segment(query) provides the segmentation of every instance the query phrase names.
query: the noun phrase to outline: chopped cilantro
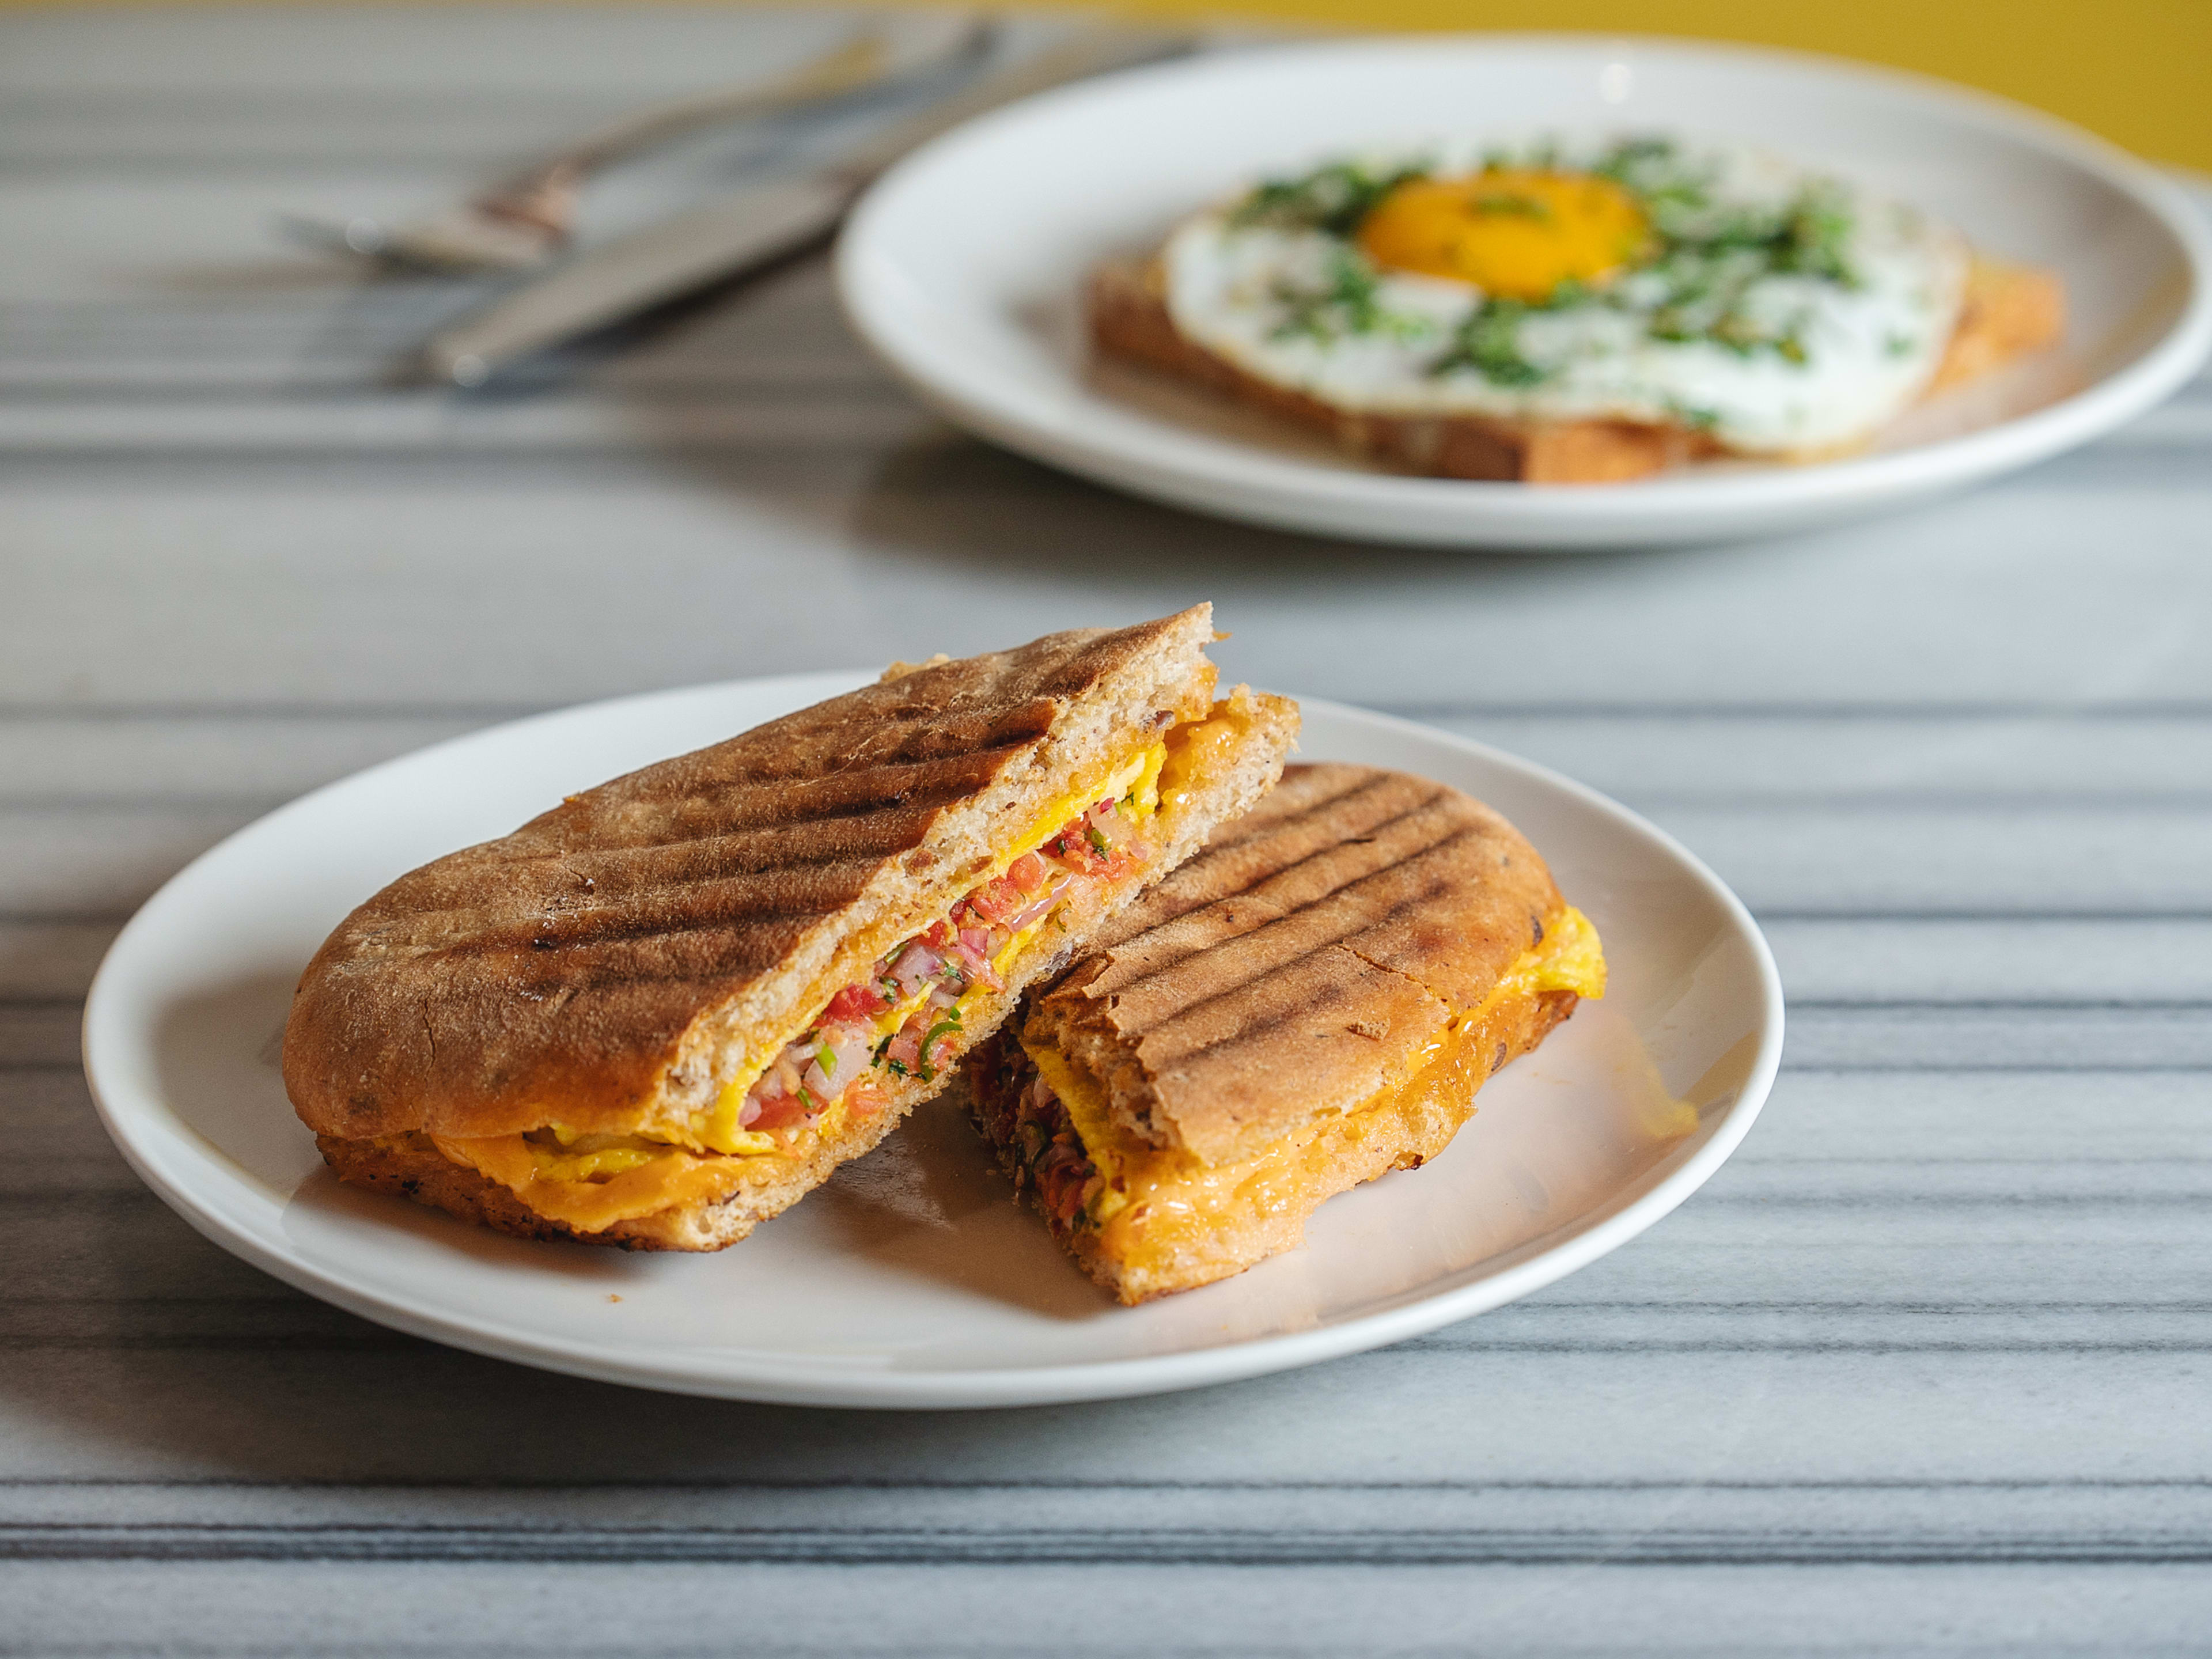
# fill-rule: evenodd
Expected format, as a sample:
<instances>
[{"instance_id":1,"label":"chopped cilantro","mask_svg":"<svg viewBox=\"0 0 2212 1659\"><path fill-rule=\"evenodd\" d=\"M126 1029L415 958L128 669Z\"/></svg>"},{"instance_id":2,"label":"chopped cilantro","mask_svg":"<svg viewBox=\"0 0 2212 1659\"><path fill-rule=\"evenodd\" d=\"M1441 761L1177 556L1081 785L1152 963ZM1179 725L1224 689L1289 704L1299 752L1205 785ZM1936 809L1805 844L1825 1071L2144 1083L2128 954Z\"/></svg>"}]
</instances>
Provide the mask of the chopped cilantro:
<instances>
[{"instance_id":1,"label":"chopped cilantro","mask_svg":"<svg viewBox=\"0 0 2212 1659\"><path fill-rule=\"evenodd\" d=\"M1429 166L1417 162L1384 171L1355 161L1328 164L1297 179L1268 181L1255 188L1231 213L1232 225L1319 230L1337 237L1349 237L1384 196L1401 183L1429 174Z\"/></svg>"},{"instance_id":2,"label":"chopped cilantro","mask_svg":"<svg viewBox=\"0 0 2212 1659\"><path fill-rule=\"evenodd\" d=\"M1670 416L1681 425L1699 431L1709 430L1718 424L1720 416L1717 410L1708 406L1686 404L1670 397L1665 400L1665 405Z\"/></svg>"},{"instance_id":3,"label":"chopped cilantro","mask_svg":"<svg viewBox=\"0 0 2212 1659\"><path fill-rule=\"evenodd\" d=\"M1278 285L1273 296L1286 307L1284 319L1271 332L1273 338L1308 337L1327 344L1344 336L1383 331L1404 338L1426 331L1423 319L1397 316L1386 311L1380 301L1378 278L1365 259L1348 246L1331 249L1328 283L1319 289L1304 289L1285 283Z\"/></svg>"},{"instance_id":4,"label":"chopped cilantro","mask_svg":"<svg viewBox=\"0 0 2212 1659\"><path fill-rule=\"evenodd\" d=\"M1534 307L1522 301L1493 297L1485 300L1460 323L1449 348L1430 366L1429 374L1438 377L1464 369L1474 371L1495 385L1510 387L1531 386L1546 378L1547 371L1523 356L1520 343L1521 323Z\"/></svg>"}]
</instances>

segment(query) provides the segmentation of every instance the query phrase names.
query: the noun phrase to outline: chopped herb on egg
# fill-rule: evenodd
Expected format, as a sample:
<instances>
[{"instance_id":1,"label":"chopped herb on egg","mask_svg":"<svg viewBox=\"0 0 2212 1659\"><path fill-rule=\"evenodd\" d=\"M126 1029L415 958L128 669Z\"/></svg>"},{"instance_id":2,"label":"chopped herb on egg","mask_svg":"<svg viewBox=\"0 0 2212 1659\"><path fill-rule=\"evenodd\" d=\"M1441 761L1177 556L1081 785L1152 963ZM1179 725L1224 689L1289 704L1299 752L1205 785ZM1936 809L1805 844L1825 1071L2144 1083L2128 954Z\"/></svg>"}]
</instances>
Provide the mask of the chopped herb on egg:
<instances>
[{"instance_id":1,"label":"chopped herb on egg","mask_svg":"<svg viewBox=\"0 0 2212 1659\"><path fill-rule=\"evenodd\" d=\"M1684 426L1696 431L1709 431L1717 424L1720 419L1719 411L1707 405L1689 404L1669 395L1662 400L1662 404L1671 418Z\"/></svg>"},{"instance_id":2,"label":"chopped herb on egg","mask_svg":"<svg viewBox=\"0 0 2212 1659\"><path fill-rule=\"evenodd\" d=\"M1352 249L1331 249L1328 283L1319 289L1304 289L1286 282L1277 284L1273 295L1285 307L1285 316L1272 331L1274 339L1304 337L1327 343L1344 336L1381 332L1405 339L1426 331L1428 325L1422 319L1398 316L1387 311L1381 303L1379 283L1373 269Z\"/></svg>"},{"instance_id":3,"label":"chopped herb on egg","mask_svg":"<svg viewBox=\"0 0 2212 1659\"><path fill-rule=\"evenodd\" d=\"M1237 226L1317 230L1336 237L1348 237L1382 198L1407 180L1425 177L1429 168L1418 161L1381 171L1361 162L1347 161L1327 165L1297 179L1268 181L1255 188L1231 214L1231 222Z\"/></svg>"},{"instance_id":4,"label":"chopped herb on egg","mask_svg":"<svg viewBox=\"0 0 2212 1659\"><path fill-rule=\"evenodd\" d=\"M1523 356L1520 343L1521 325L1531 307L1527 302L1509 299L1486 299L1460 324L1449 349L1430 366L1429 374L1438 377L1468 369L1498 386L1524 386L1534 385L1546 378L1546 370Z\"/></svg>"}]
</instances>

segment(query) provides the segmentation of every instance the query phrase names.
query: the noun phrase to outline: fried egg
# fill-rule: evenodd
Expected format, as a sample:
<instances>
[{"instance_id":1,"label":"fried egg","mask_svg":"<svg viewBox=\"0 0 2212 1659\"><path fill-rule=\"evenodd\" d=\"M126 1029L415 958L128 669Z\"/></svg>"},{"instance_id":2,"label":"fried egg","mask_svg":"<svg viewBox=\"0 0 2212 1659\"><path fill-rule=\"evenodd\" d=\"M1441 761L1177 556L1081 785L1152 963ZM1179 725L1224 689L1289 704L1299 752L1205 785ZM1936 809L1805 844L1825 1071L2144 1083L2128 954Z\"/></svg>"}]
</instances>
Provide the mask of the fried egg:
<instances>
[{"instance_id":1,"label":"fried egg","mask_svg":"<svg viewBox=\"0 0 2212 1659\"><path fill-rule=\"evenodd\" d=\"M1179 226L1163 249L1167 306L1179 331L1255 376L1347 410L1381 414L1621 420L1691 427L1740 453L1787 455L1838 449L1863 441L1928 386L1956 322L1968 261L1966 243L1947 226L1856 185L1747 149L1639 137L1582 148L1335 161L1300 177L1270 182Z\"/></svg>"}]
</instances>

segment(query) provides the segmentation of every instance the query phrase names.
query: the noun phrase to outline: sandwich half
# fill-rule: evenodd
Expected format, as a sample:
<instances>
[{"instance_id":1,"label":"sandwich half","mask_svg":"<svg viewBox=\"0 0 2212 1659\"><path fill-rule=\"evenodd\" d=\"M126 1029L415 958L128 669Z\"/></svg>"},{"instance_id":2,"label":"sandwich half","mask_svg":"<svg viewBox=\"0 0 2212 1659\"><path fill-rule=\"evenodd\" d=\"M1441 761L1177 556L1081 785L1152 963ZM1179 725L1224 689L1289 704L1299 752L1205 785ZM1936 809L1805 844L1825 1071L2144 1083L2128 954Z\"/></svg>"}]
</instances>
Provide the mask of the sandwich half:
<instances>
[{"instance_id":1,"label":"sandwich half","mask_svg":"<svg viewBox=\"0 0 2212 1659\"><path fill-rule=\"evenodd\" d=\"M1007 653L894 668L873 684L578 794L502 839L453 853L401 878L346 918L306 969L287 1024L283 1066L289 1097L339 1176L528 1237L564 1237L634 1249L708 1250L732 1244L873 1146L1002 1019L1027 985L1085 946L1116 910L1198 849L1212 829L1246 810L1277 778L1297 726L1295 704L1239 688L1216 701L1209 605L1134 628L1062 632Z\"/></svg>"},{"instance_id":2,"label":"sandwich half","mask_svg":"<svg viewBox=\"0 0 2212 1659\"><path fill-rule=\"evenodd\" d=\"M1112 920L1085 953L969 1060L964 1082L969 1108L1005 1169L1085 1272L1128 1304L1218 1280L1299 1243L1310 1213L1340 1191L1437 1155L1470 1116L1483 1082L1604 989L1605 965L1595 931L1560 895L1540 856L1504 817L1457 790L1399 773L1327 763L1293 767L1252 812L1216 832L1206 850Z\"/></svg>"}]
</instances>

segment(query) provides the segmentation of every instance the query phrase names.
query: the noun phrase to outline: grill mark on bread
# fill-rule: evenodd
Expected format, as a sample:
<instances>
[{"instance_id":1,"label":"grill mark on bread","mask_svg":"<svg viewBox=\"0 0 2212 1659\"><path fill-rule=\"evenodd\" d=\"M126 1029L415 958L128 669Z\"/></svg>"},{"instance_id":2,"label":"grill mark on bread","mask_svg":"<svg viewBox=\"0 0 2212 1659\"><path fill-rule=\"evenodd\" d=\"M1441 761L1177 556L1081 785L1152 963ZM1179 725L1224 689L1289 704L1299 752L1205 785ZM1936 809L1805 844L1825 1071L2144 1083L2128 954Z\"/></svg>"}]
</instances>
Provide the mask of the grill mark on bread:
<instances>
[{"instance_id":1,"label":"grill mark on bread","mask_svg":"<svg viewBox=\"0 0 2212 1659\"><path fill-rule=\"evenodd\" d=\"M1270 982L1279 984L1298 973L1309 958L1339 949L1380 972L1395 975L1447 1002L1435 986L1358 948L1358 940L1407 917L1419 915L1454 884L1436 873L1419 888L1404 895L1379 917L1357 914L1347 930L1316 939L1300 938L1287 942L1294 953L1267 962L1259 970L1158 1015L1138 1034L1115 1018L1135 989L1159 987L1193 959L1187 957L1171 968L1123 988L1113 998L1110 1015L1124 1036L1137 1034L1147 1064L1174 1065L1242 1043L1262 1043L1280 1022L1306 1018L1320 1003L1293 1004L1264 1025L1248 1027L1206 1043L1178 1048L1176 1036L1215 1002L1250 993ZM1329 892L1240 937L1249 945L1263 945L1271 933L1348 906L1342 902L1377 881L1397 875L1407 866L1401 863ZM1465 831L1431 849L1440 852L1473 838Z\"/></svg>"},{"instance_id":2,"label":"grill mark on bread","mask_svg":"<svg viewBox=\"0 0 2212 1659\"><path fill-rule=\"evenodd\" d=\"M561 893L549 893L547 915L560 917L566 945L585 945L598 938L635 937L660 927L684 927L684 899L672 896L744 877L764 882L818 879L838 869L848 874L804 911L785 903L773 914L825 917L849 904L884 860L919 848L944 806L969 798L978 786L972 764L963 764L958 774L906 776L893 768L895 784L870 775L840 775L850 783L826 807L795 818L793 791L772 792L783 806L776 819L732 825L718 814L714 834L664 836L657 841L551 852L533 848L496 858L516 879L555 871L589 894L592 905L560 906ZM478 904L431 904L364 933L384 945L423 945L445 949L443 933L473 927L486 948L498 948L534 925L531 918L489 916ZM741 905L723 907L696 924L750 914ZM625 920L592 928L585 921L595 909ZM978 753L995 770L1010 750L1001 747ZM684 796L682 811L706 809L700 796ZM480 884L457 874L456 884L472 890Z\"/></svg>"},{"instance_id":3,"label":"grill mark on bread","mask_svg":"<svg viewBox=\"0 0 2212 1659\"><path fill-rule=\"evenodd\" d=\"M1327 838L1327 817L1362 798L1419 781L1388 774L1378 776L1355 775L1347 787L1285 814L1283 805L1296 799L1304 779L1291 777L1242 819L1223 828L1226 833L1210 840L1206 850L1124 911L1100 937L1093 953L1103 957L1127 943L1165 932L1172 921L1251 891L1255 885L1295 870L1347 842ZM1234 882L1236 866L1268 856L1267 848L1310 837L1317 840L1311 850L1279 865L1270 865L1255 878L1229 889L1222 885L1224 876ZM1364 773L1364 769L1316 766L1289 769L1291 774L1315 772L1333 779L1340 772ZM1438 798L1433 785L1412 811Z\"/></svg>"},{"instance_id":4,"label":"grill mark on bread","mask_svg":"<svg viewBox=\"0 0 2212 1659\"><path fill-rule=\"evenodd\" d=\"M1320 1110L1346 1107L1407 1066L1452 1017L1472 1011L1526 947L1531 917L1549 915L1563 904L1540 858L1501 817L1456 791L1422 780L1353 767L1296 768L1245 821L1171 880L1180 893L1144 900L1145 924L1087 957L1033 1005L1026 1026L1032 1040L1051 1043L1103 1085L1116 1121L1155 1146L1181 1146L1212 1160L1253 1133L1276 1132ZM1316 1076L1289 1075L1305 1063L1310 1055Z\"/></svg>"},{"instance_id":5,"label":"grill mark on bread","mask_svg":"<svg viewBox=\"0 0 2212 1659\"><path fill-rule=\"evenodd\" d=\"M1267 935L1334 906L1346 908L1358 894L1468 842L1474 832L1461 828L1398 854L1385 854L1379 863L1348 881L1339 881L1247 927L1230 926L1212 937L1173 940L1174 957L1127 976L1115 977L1109 969L1085 983L1091 994L1111 996L1116 1006L1138 1000L1139 993L1160 987L1226 939L1242 939L1249 947L1262 945ZM1359 842L1339 842L1318 849L1261 881L1206 906L1234 924L1233 905L1240 899L1256 908L1270 905L1266 891L1350 845L1370 845L1383 839L1382 831L1418 818L1445 798L1439 789L1408 811L1376 826L1374 833ZM1307 948L1316 950L1340 944L1417 911L1450 884L1440 876L1418 893L1394 905L1379 917L1357 916L1345 931L1316 941ZM1275 969L1263 966L1245 980L1212 994L1224 996ZM1199 1003L1180 1004L1168 1019ZM1152 931L1167 932L1172 922Z\"/></svg>"}]
</instances>

